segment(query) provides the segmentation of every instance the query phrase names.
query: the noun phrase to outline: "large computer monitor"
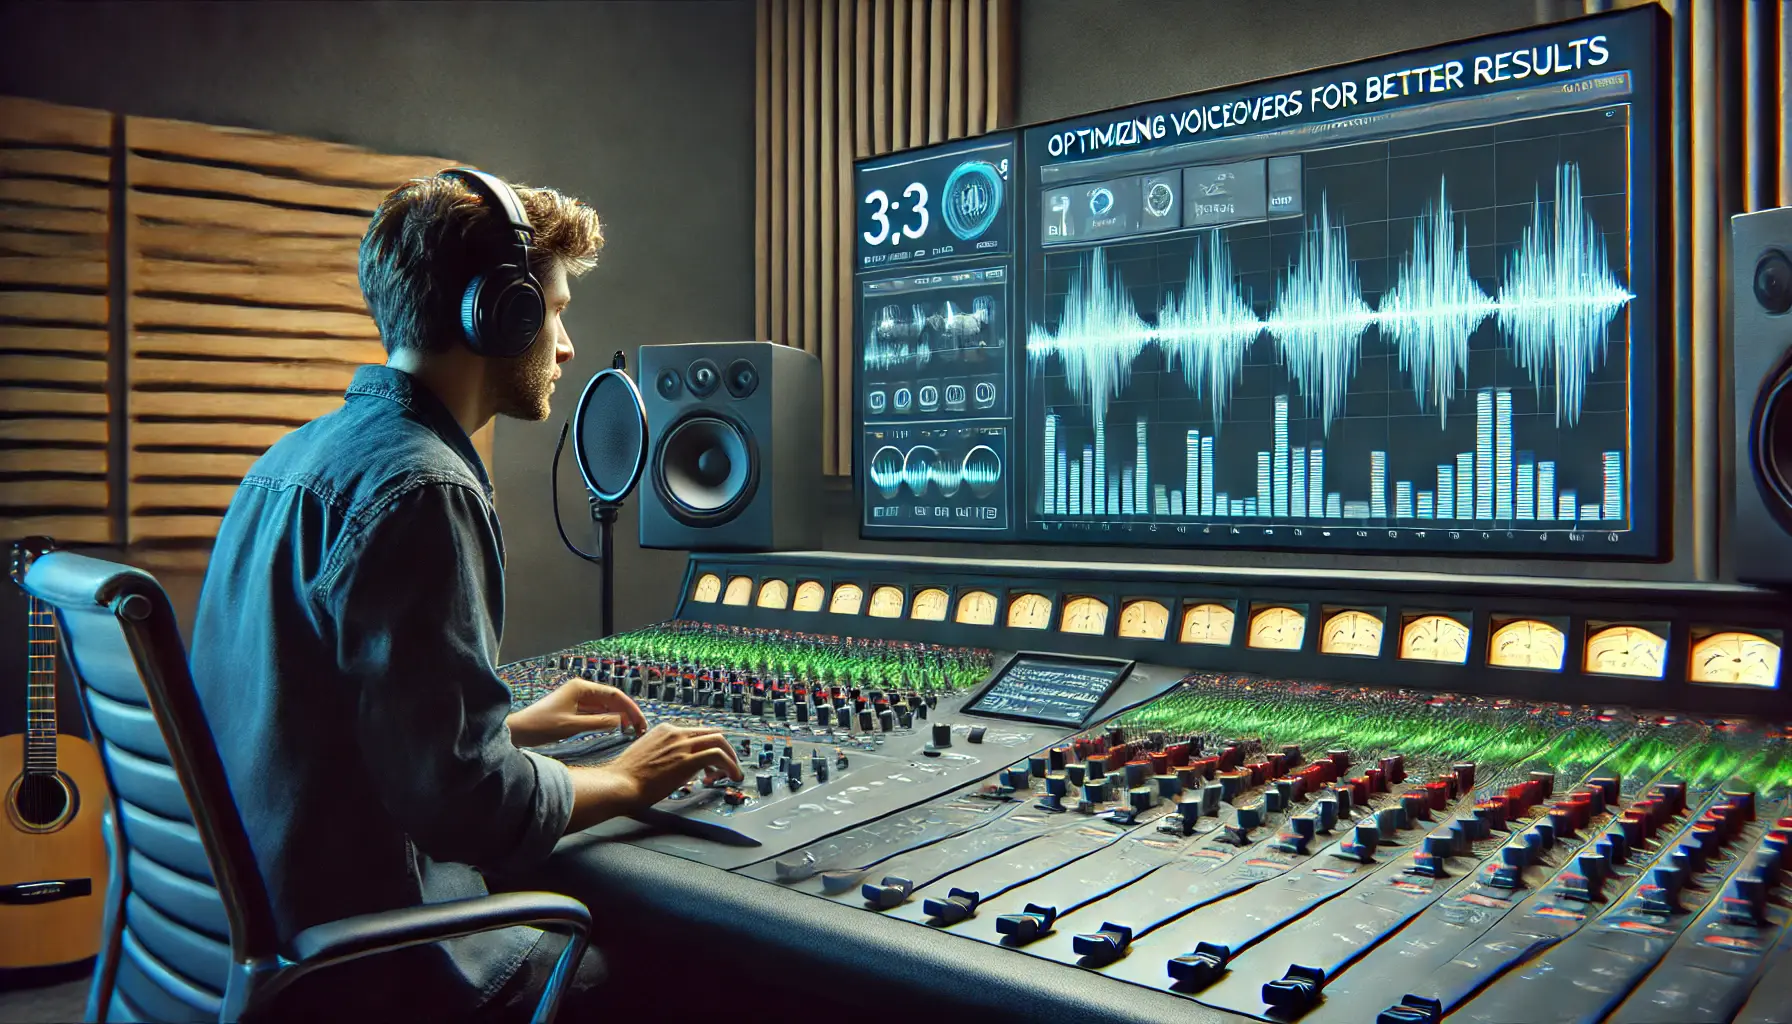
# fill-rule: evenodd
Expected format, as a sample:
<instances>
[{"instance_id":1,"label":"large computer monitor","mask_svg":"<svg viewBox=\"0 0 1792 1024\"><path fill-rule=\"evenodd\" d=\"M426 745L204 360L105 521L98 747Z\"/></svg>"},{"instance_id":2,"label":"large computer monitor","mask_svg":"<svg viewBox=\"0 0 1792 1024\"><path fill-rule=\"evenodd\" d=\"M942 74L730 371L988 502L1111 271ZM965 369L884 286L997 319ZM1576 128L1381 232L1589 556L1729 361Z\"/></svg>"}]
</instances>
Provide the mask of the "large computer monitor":
<instances>
[{"instance_id":1,"label":"large computer monitor","mask_svg":"<svg viewBox=\"0 0 1792 1024\"><path fill-rule=\"evenodd\" d=\"M861 488L864 535L1116 544L1660 558L1663 463L1662 338L1663 36L1660 12L1635 9L1030 127L1019 133L899 155L860 166L861 220L883 211L867 187L877 182L893 207L902 166L952 214L946 246L917 241L906 266L872 260L906 243L870 244L881 222L867 221L860 245ZM1006 208L990 224L1015 233L977 252L962 245L963 209ZM974 158L1006 173L962 170Z\"/></svg>"}]
</instances>

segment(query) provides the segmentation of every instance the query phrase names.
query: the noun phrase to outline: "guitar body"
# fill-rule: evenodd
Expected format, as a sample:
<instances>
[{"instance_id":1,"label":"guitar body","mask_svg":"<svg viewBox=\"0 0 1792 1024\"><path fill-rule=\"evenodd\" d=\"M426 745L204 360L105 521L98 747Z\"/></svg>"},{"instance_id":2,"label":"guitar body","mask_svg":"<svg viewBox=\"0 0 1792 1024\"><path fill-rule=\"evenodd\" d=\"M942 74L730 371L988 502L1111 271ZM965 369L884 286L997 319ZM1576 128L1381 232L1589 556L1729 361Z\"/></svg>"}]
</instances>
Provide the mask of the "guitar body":
<instances>
[{"instance_id":1,"label":"guitar body","mask_svg":"<svg viewBox=\"0 0 1792 1024\"><path fill-rule=\"evenodd\" d=\"M20 770L25 750L25 735L0 736L0 766L4 766L4 816L0 823L0 889L45 881L90 880L90 893L16 902L0 899L0 968L26 968L66 964L95 956L99 949L108 877L108 863L102 827L108 792L101 760L93 746L75 736L58 735L56 783L43 777L27 778Z\"/></svg>"}]
</instances>

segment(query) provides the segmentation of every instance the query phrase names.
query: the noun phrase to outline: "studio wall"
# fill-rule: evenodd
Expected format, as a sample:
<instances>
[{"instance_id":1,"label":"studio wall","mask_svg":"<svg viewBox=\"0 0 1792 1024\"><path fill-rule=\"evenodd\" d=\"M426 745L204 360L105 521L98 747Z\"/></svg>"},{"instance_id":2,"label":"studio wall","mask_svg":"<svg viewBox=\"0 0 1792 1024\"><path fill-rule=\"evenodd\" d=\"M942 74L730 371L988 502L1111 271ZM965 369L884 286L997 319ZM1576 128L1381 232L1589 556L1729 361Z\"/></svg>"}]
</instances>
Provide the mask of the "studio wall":
<instances>
[{"instance_id":1,"label":"studio wall","mask_svg":"<svg viewBox=\"0 0 1792 1024\"><path fill-rule=\"evenodd\" d=\"M176 3L0 4L0 93L137 115L261 129L403 153L447 153L526 184L553 186L589 201L603 216L608 244L599 268L576 285L567 321L577 349L547 424L499 423L492 467L508 553L508 610L502 657L507 660L563 647L596 634L598 571L563 549L550 513L548 472L558 431L589 375L608 364L611 353L649 341L735 340L753 333L754 4L722 1L684 3ZM618 629L650 622L671 607L683 566L680 554L637 550L632 509L618 523ZM560 465L561 503L569 536L590 551L596 540L570 453ZM23 667L23 603L10 585L0 588L0 660ZM200 581L169 574L162 579L187 627ZM14 731L22 709L0 689L0 733Z\"/></svg>"}]
</instances>

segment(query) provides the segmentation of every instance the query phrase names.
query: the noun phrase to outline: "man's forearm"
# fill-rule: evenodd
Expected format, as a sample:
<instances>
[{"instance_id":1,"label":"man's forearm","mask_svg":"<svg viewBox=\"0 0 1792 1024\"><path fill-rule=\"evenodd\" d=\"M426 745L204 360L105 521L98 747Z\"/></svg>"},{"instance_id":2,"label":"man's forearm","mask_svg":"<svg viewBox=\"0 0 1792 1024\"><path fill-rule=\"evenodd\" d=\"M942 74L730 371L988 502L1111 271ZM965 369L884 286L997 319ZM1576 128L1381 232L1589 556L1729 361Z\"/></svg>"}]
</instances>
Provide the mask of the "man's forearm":
<instances>
[{"instance_id":1,"label":"man's forearm","mask_svg":"<svg viewBox=\"0 0 1792 1024\"><path fill-rule=\"evenodd\" d=\"M571 767L574 793L573 809L567 828L568 834L584 830L611 818L624 814L639 802L638 787L626 775L606 767Z\"/></svg>"},{"instance_id":2,"label":"man's forearm","mask_svg":"<svg viewBox=\"0 0 1792 1024\"><path fill-rule=\"evenodd\" d=\"M506 724L509 729L513 745L520 747L532 747L548 741L542 737L535 735L526 725L526 718L519 720L520 712L513 712L506 717Z\"/></svg>"}]
</instances>

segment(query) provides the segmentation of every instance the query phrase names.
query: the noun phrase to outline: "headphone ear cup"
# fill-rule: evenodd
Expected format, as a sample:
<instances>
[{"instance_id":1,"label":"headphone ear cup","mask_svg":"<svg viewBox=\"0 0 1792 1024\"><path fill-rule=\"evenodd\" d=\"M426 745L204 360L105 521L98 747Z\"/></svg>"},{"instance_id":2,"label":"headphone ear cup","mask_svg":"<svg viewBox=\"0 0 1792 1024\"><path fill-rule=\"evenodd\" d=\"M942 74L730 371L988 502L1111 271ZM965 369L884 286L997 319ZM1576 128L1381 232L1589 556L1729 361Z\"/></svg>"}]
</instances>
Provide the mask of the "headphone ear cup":
<instances>
[{"instance_id":1,"label":"headphone ear cup","mask_svg":"<svg viewBox=\"0 0 1792 1024\"><path fill-rule=\"evenodd\" d=\"M460 317L464 340L473 351L482 355L488 354L483 343L480 302L485 275L478 275L473 278L463 294L460 306Z\"/></svg>"},{"instance_id":2,"label":"headphone ear cup","mask_svg":"<svg viewBox=\"0 0 1792 1024\"><path fill-rule=\"evenodd\" d=\"M518 357L532 347L545 322L545 298L534 282L518 272L508 280L495 297L494 324L502 346L502 357Z\"/></svg>"},{"instance_id":3,"label":"headphone ear cup","mask_svg":"<svg viewBox=\"0 0 1792 1024\"><path fill-rule=\"evenodd\" d=\"M513 358L528 351L545 322L545 300L538 288L515 268L507 265L474 278L463 295L461 305L461 322L465 339L472 350L484 357Z\"/></svg>"}]
</instances>

